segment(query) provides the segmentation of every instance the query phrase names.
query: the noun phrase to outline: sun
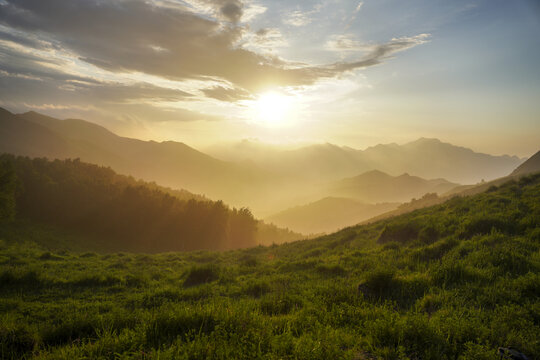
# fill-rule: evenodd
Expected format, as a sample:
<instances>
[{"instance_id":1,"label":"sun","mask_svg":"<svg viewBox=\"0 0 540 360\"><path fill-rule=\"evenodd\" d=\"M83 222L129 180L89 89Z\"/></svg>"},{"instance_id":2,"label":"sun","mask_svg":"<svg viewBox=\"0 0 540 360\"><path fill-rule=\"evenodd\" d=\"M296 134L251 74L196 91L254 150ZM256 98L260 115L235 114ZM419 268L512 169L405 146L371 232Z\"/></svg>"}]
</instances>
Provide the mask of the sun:
<instances>
[{"instance_id":1,"label":"sun","mask_svg":"<svg viewBox=\"0 0 540 360\"><path fill-rule=\"evenodd\" d=\"M286 125L292 121L291 117L293 109L293 98L273 91L261 94L252 104L252 108L255 121L270 127Z\"/></svg>"}]
</instances>

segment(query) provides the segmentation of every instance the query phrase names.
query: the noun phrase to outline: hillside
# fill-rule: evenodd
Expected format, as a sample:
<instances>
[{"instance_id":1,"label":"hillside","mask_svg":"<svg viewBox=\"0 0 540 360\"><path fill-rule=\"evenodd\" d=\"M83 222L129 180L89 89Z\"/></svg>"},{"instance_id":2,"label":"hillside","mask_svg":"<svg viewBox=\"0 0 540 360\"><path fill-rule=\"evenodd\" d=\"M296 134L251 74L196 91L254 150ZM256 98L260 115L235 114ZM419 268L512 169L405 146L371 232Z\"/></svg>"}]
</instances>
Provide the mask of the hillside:
<instances>
[{"instance_id":1,"label":"hillside","mask_svg":"<svg viewBox=\"0 0 540 360\"><path fill-rule=\"evenodd\" d=\"M428 180L407 174L403 174L399 176L391 176L380 171L373 170L354 177L344 179L329 185L328 190L332 195L346 197L356 199L367 202L405 202L415 198L421 197L427 193L444 193L459 185L442 179Z\"/></svg>"},{"instance_id":2,"label":"hillside","mask_svg":"<svg viewBox=\"0 0 540 360\"><path fill-rule=\"evenodd\" d=\"M540 151L536 153L515 169L511 174L513 176L526 175L532 173L539 172L540 170Z\"/></svg>"},{"instance_id":3,"label":"hillside","mask_svg":"<svg viewBox=\"0 0 540 360\"><path fill-rule=\"evenodd\" d=\"M363 202L347 198L327 197L315 202L285 210L266 218L265 220L283 228L287 228L305 234L313 234L334 232L340 229L357 224L365 220L394 209L400 204L394 203L368 204Z\"/></svg>"},{"instance_id":4,"label":"hillside","mask_svg":"<svg viewBox=\"0 0 540 360\"><path fill-rule=\"evenodd\" d=\"M174 188L184 188L196 193L204 194L213 199L219 199L236 204L244 204L255 189L264 189L267 176L265 172L257 168L218 160L200 152L182 143L169 141L160 143L120 137L100 126L83 120L59 120L33 112L17 115L12 114L1 108L0 115L0 152L32 157L46 157L50 159L79 158L83 161L111 167L116 171Z\"/></svg>"},{"instance_id":5,"label":"hillside","mask_svg":"<svg viewBox=\"0 0 540 360\"><path fill-rule=\"evenodd\" d=\"M15 195L15 214L18 221L28 221L61 229L89 239L84 241L97 242L88 248L99 248L99 244L103 245L102 250L148 252L208 249L218 250L253 246L270 241L263 239L269 231L275 236L271 241L278 243L300 238L298 234L274 228L255 220L247 208L231 209L220 201L215 202L185 191L167 189L117 174L111 169L85 163L78 160L51 161L2 155L0 161L4 174L9 174L10 167L19 186L11 190Z\"/></svg>"},{"instance_id":6,"label":"hillside","mask_svg":"<svg viewBox=\"0 0 540 360\"><path fill-rule=\"evenodd\" d=\"M368 225L352 227L331 235L284 245L225 252L170 253L154 255L79 253L33 243L34 232L2 228L0 247L0 349L4 358L51 359L138 357L167 359L234 358L387 359L455 359L472 360L497 358L497 347L514 347L531 359L540 359L539 326L540 311L540 174L505 183L488 192L465 198L457 197L445 203Z\"/></svg>"}]
</instances>

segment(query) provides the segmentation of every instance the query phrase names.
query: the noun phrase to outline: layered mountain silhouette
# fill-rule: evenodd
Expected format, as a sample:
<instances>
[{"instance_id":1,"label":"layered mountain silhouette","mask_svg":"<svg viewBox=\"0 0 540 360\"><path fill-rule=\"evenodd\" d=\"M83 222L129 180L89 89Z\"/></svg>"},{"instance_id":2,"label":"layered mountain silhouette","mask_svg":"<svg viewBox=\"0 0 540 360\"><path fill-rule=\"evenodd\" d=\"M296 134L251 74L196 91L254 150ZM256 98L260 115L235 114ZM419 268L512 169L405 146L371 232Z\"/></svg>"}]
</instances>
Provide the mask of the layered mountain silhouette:
<instances>
[{"instance_id":1,"label":"layered mountain silhouette","mask_svg":"<svg viewBox=\"0 0 540 360\"><path fill-rule=\"evenodd\" d=\"M235 207L249 206L257 217L270 215L286 209L330 196L349 198L369 203L402 202L429 192L441 192L455 186L454 182L471 183L507 175L522 162L518 157L487 155L432 139L422 139L403 145L392 144L380 145L362 150L328 144L311 145L296 149L285 150L281 147L246 141L230 146L212 148L209 155L180 142L167 141L163 142L145 141L118 136L101 126L82 120L60 120L34 112L15 115L0 108L0 152L53 159L77 158L87 162L111 167L116 171L172 188L185 189L193 193L204 194L208 199L221 200ZM372 182L380 186L370 189L370 177ZM369 175L359 175L373 170L379 170ZM407 173L415 176L401 175Z\"/></svg>"},{"instance_id":2,"label":"layered mountain silhouette","mask_svg":"<svg viewBox=\"0 0 540 360\"><path fill-rule=\"evenodd\" d=\"M369 204L352 199L333 197L327 197L318 201L304 205L291 208L273 215L265 219L266 222L270 222L280 227L287 228L297 232L308 234L330 233L345 227L357 224L365 220L394 209L400 204L396 203L391 203Z\"/></svg>"},{"instance_id":3,"label":"layered mountain silhouette","mask_svg":"<svg viewBox=\"0 0 540 360\"><path fill-rule=\"evenodd\" d=\"M351 177L366 171L377 170L393 175L408 173L427 179L442 178L458 183L471 184L504 176L521 164L523 160L515 156L496 156L475 152L470 149L449 144L436 139L422 138L403 145L394 144L382 144L362 150L328 144L311 145L292 150L283 150L253 141L243 141L237 144L216 146L208 149L210 154L229 161L248 160L266 169L277 172L293 174L307 178L316 177L324 181L335 180L346 177Z\"/></svg>"},{"instance_id":4,"label":"layered mountain silhouette","mask_svg":"<svg viewBox=\"0 0 540 360\"><path fill-rule=\"evenodd\" d=\"M442 203L456 196L463 197L475 195L492 189L493 190L505 183L512 180L518 181L523 177L540 172L540 151L528 159L509 174L493 180L472 185L463 185L457 186L439 195L434 193L427 194L420 198L401 204L397 209L381 214L370 219L365 222L371 222L390 217L399 215L410 212L414 210Z\"/></svg>"},{"instance_id":5,"label":"layered mountain silhouette","mask_svg":"<svg viewBox=\"0 0 540 360\"><path fill-rule=\"evenodd\" d=\"M412 176L406 173L399 176L391 176L383 172L377 170L373 170L354 177L348 178L332 183L329 187L329 191L332 195L356 199L366 202L404 202L409 201L413 198L417 198L429 193L433 193L442 194L459 185L443 179L427 180L416 176Z\"/></svg>"},{"instance_id":6,"label":"layered mountain silhouette","mask_svg":"<svg viewBox=\"0 0 540 360\"><path fill-rule=\"evenodd\" d=\"M177 188L184 188L196 193L202 193L214 199L221 199L234 204L241 204L247 199L244 195L254 188L261 189L268 178L264 171L255 167L218 160L194 149L182 143L169 141L165 142L143 141L119 136L102 127L86 121L72 119L60 120L33 112L15 115L3 109L0 112L0 152L33 157L46 157L52 159L79 158L84 161L101 165L109 166L119 172L128 174L149 181L155 181L162 185Z\"/></svg>"}]
</instances>

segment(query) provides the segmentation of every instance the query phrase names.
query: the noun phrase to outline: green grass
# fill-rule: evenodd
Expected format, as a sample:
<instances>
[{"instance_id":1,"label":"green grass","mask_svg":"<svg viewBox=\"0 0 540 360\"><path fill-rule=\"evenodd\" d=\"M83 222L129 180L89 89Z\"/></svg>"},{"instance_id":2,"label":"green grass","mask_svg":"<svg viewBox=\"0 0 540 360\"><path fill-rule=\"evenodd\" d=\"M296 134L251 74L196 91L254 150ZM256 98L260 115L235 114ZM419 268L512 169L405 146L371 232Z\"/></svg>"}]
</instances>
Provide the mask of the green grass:
<instances>
[{"instance_id":1,"label":"green grass","mask_svg":"<svg viewBox=\"0 0 540 360\"><path fill-rule=\"evenodd\" d=\"M518 348L531 359L540 359L540 176L532 176L469 198L455 198L446 203L368 225L353 227L318 239L275 246L224 252L167 253L151 255L123 253L102 253L90 245L86 251L80 241L75 250L69 250L69 238L33 224L31 234L24 223L3 226L0 243L0 359L15 359L367 359L497 359L496 351L499 346ZM40 230L46 239L57 236L51 243L42 239Z\"/></svg>"}]
</instances>

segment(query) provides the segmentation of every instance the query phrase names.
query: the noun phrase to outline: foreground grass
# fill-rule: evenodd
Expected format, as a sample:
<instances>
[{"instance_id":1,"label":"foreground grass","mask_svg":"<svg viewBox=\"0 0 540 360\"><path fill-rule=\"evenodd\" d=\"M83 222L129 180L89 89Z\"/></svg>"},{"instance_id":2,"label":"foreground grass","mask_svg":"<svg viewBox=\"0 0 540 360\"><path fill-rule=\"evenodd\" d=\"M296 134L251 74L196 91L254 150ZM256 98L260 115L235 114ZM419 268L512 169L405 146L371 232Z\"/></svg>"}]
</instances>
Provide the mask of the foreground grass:
<instances>
[{"instance_id":1,"label":"foreground grass","mask_svg":"<svg viewBox=\"0 0 540 360\"><path fill-rule=\"evenodd\" d=\"M0 245L0 358L71 359L197 359L254 358L275 359L496 359L497 346L515 346L532 359L540 357L540 176L532 176L470 198L456 198L447 203L369 225L351 228L318 239L276 246L226 252L169 253L154 255L71 251L65 241L48 242L21 241L29 224L4 228ZM32 237L40 237L35 227Z\"/></svg>"}]
</instances>

